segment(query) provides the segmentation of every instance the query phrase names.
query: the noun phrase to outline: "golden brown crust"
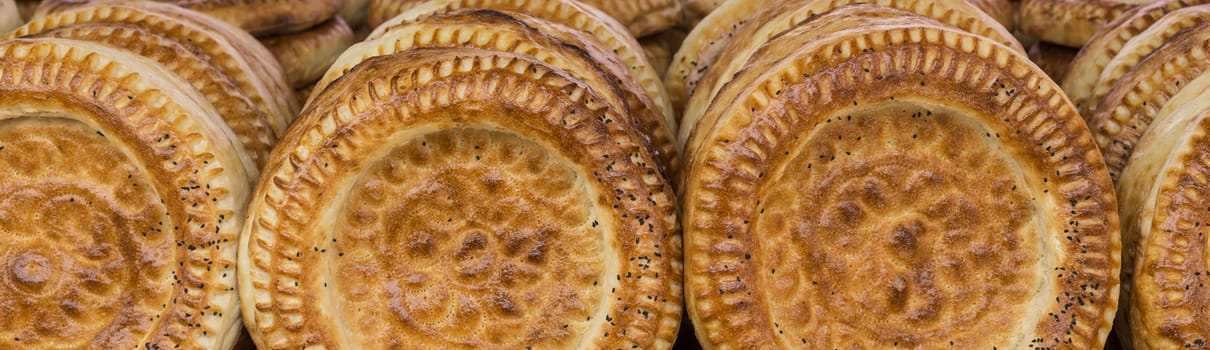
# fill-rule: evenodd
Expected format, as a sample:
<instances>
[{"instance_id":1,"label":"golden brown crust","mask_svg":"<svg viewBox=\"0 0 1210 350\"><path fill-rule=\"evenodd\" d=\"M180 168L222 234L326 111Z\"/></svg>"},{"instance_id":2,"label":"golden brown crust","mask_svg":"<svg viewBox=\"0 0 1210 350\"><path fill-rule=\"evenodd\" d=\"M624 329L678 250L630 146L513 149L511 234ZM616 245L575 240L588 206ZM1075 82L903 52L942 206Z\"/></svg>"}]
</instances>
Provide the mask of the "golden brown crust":
<instances>
[{"instance_id":1,"label":"golden brown crust","mask_svg":"<svg viewBox=\"0 0 1210 350\"><path fill-rule=\"evenodd\" d=\"M1185 348L1203 348L1210 337L1210 327L1204 306L1210 301L1204 283L1208 273L1206 241L1201 231L1206 218L1206 180L1210 140L1206 140L1210 122L1205 102L1198 105L1187 105L1172 111L1160 113L1135 150L1119 181L1123 228L1124 258L1122 303L1127 307L1119 317L1119 334L1123 336L1123 342L1139 350Z\"/></svg>"},{"instance_id":2,"label":"golden brown crust","mask_svg":"<svg viewBox=\"0 0 1210 350\"><path fill-rule=\"evenodd\" d=\"M167 348L228 349L235 342L240 321L235 283L236 243L242 224L251 183L258 173L248 157L240 152L233 134L190 87L158 64L139 56L88 42L43 38L0 41L0 102L0 218L0 232L5 233L0 261L0 304L5 305L6 315L0 319L0 348Z\"/></svg>"},{"instance_id":3,"label":"golden brown crust","mask_svg":"<svg viewBox=\"0 0 1210 350\"><path fill-rule=\"evenodd\" d=\"M284 69L284 73L292 87L297 88L313 84L319 80L340 54L354 44L354 36L352 31L341 17L334 18L318 26L303 32L261 39L261 41L275 56Z\"/></svg>"},{"instance_id":4,"label":"golden brown crust","mask_svg":"<svg viewBox=\"0 0 1210 350\"><path fill-rule=\"evenodd\" d=\"M702 150L691 156L683 208L686 225L686 293L688 310L705 348L993 348L1100 348L1107 337L1116 306L1120 246L1113 188L1100 155L1077 112L1054 84L1019 52L957 29L932 25L908 24L865 27L829 34L803 47L782 47L772 53L786 58L757 80L743 81L749 87L702 140Z\"/></svg>"},{"instance_id":5,"label":"golden brown crust","mask_svg":"<svg viewBox=\"0 0 1210 350\"><path fill-rule=\"evenodd\" d=\"M271 126L267 118L237 86L233 80L204 58L193 52L175 39L152 32L153 28L142 28L137 26L106 23L84 23L31 34L25 37L49 37L97 42L112 47L126 50L152 60L164 66L201 93L206 99L205 103L212 104L224 122L239 138L243 149L260 168L263 164L277 139L277 132Z\"/></svg>"},{"instance_id":6,"label":"golden brown crust","mask_svg":"<svg viewBox=\"0 0 1210 350\"><path fill-rule=\"evenodd\" d=\"M520 13L512 13L489 10L459 10L450 13L433 15L386 27L380 38L355 45L343 54L316 87L319 91L367 58L427 47L467 47L518 53L536 58L585 82L613 108L626 113L620 113L628 120L633 120L637 129L646 132L662 173L676 179L680 163L678 150L669 121L646 95L640 85L629 73L629 69L606 48L586 33Z\"/></svg>"},{"instance_id":7,"label":"golden brown crust","mask_svg":"<svg viewBox=\"0 0 1210 350\"><path fill-rule=\"evenodd\" d=\"M113 2L85 6L41 17L9 34L9 38L27 36L59 29L91 24L105 24L141 28L154 34L172 39L189 51L204 59L233 82L240 95L246 96L272 129L271 140L283 133L292 115L274 87L273 81L283 80L276 62L264 62L265 49L253 41L250 46L245 40L252 40L237 29L204 16L174 6L147 2ZM241 101L217 102L225 99L215 97L212 102L223 110L224 118L236 125L245 124L237 120L254 121L255 117L245 114L254 111L235 105ZM263 135L259 132L240 133L250 139L260 139ZM147 50L156 49L141 43L124 43L132 48L142 47ZM258 161L268 154L256 151ZM112 38L98 38L113 44ZM160 61L169 61L173 58L161 57ZM255 145L245 143L253 149L260 149ZM209 94L210 88L203 88L203 92ZM232 89L230 85L221 89Z\"/></svg>"},{"instance_id":8,"label":"golden brown crust","mask_svg":"<svg viewBox=\"0 0 1210 350\"><path fill-rule=\"evenodd\" d=\"M370 34L369 39L376 38L393 25L414 20L420 17L467 8L498 10L523 13L552 22L590 33L619 57L646 91L650 99L660 108L672 129L676 130L675 116L663 83L644 55L641 45L630 35L623 26L599 10L578 1L558 0L429 0L420 2L385 2L375 1L371 3L371 16L387 12L403 14L382 23Z\"/></svg>"},{"instance_id":9,"label":"golden brown crust","mask_svg":"<svg viewBox=\"0 0 1210 350\"><path fill-rule=\"evenodd\" d=\"M0 33L4 33L9 31L23 23L22 18L19 14L18 5L11 0L0 0Z\"/></svg>"},{"instance_id":10,"label":"golden brown crust","mask_svg":"<svg viewBox=\"0 0 1210 350\"><path fill-rule=\"evenodd\" d=\"M300 31L320 24L336 16L342 5L342 0L174 0L175 4L212 15L258 36L290 33Z\"/></svg>"},{"instance_id":11,"label":"golden brown crust","mask_svg":"<svg viewBox=\"0 0 1210 350\"><path fill-rule=\"evenodd\" d=\"M1205 2L1201 0L1162 0L1132 9L1105 25L1103 29L1096 32L1081 49L1079 53L1071 63L1069 75L1062 80L1063 89L1081 111L1082 115L1087 116L1088 105L1096 101L1091 99L1094 87L1105 68L1129 40L1146 30L1170 12L1189 6L1199 5Z\"/></svg>"},{"instance_id":12,"label":"golden brown crust","mask_svg":"<svg viewBox=\"0 0 1210 350\"><path fill-rule=\"evenodd\" d=\"M1104 152L1111 176L1116 180L1119 173L1125 167L1136 144L1147 131L1159 110L1167 105L1168 101L1189 83L1201 75L1210 64L1205 55L1210 48L1210 25L1204 24L1181 31L1149 55L1119 79L1101 101L1089 123L1100 149Z\"/></svg>"},{"instance_id":13,"label":"golden brown crust","mask_svg":"<svg viewBox=\"0 0 1210 350\"><path fill-rule=\"evenodd\" d=\"M1118 81L1144 58L1151 54L1159 47L1182 30L1210 22L1210 4L1189 7L1176 10L1166 15L1146 30L1133 37L1123 45L1116 56L1105 66L1092 90L1092 94L1081 111L1086 115L1091 115L1097 108L1101 100Z\"/></svg>"},{"instance_id":14,"label":"golden brown crust","mask_svg":"<svg viewBox=\"0 0 1210 350\"><path fill-rule=\"evenodd\" d=\"M691 95L696 92L700 80L717 61L721 52L735 38L734 34L743 26L756 25L752 19L776 7L781 11L792 11L793 15L778 17L789 20L771 28L787 29L796 24L813 16L844 5L867 2L859 0L832 0L794 1L801 6L787 7L782 0L729 1L705 18L688 36L681 48L676 54L664 77L664 82L673 106L679 111L684 111ZM1020 48L1020 45L1012 35L985 13L964 0L927 1L923 0L895 0L877 3L881 6L887 6L930 17L962 29L997 40L1009 46Z\"/></svg>"},{"instance_id":15,"label":"golden brown crust","mask_svg":"<svg viewBox=\"0 0 1210 350\"><path fill-rule=\"evenodd\" d=\"M540 62L515 54L465 49L427 49L370 58L311 100L298 122L285 137L252 200L251 216L240 243L240 286L253 337L263 350L317 345L329 348L387 348L399 344L420 347L554 348L572 342L593 348L669 349L675 336L680 314L679 232L671 193L634 131L622 123L584 84Z\"/></svg>"},{"instance_id":16,"label":"golden brown crust","mask_svg":"<svg viewBox=\"0 0 1210 350\"><path fill-rule=\"evenodd\" d=\"M1101 27L1115 19L1123 13L1153 0L1022 0L1019 15L1019 27L1024 34L1050 43L1079 48L1089 41Z\"/></svg>"},{"instance_id":17,"label":"golden brown crust","mask_svg":"<svg viewBox=\"0 0 1210 350\"><path fill-rule=\"evenodd\" d=\"M607 0L580 0L601 10L627 27L632 35L636 37L643 37L676 27L684 22L684 10L681 0L631 0L627 1Z\"/></svg>"},{"instance_id":18,"label":"golden brown crust","mask_svg":"<svg viewBox=\"0 0 1210 350\"><path fill-rule=\"evenodd\" d=\"M812 0L785 1L749 20L749 24L742 26L734 35L748 40L732 40L719 53L719 60L698 80L697 87L687 103L682 118L683 125L690 125L679 130L678 139L683 146L706 110L714 103L731 101L735 96L717 97L724 86L730 84L736 93L742 90L744 83L732 82L744 69L746 74L760 74L777 56L757 53L761 51L777 50L781 47L796 47L805 45L819 36L845 29L870 25L884 21L907 21L943 25L933 20L893 8L870 4L856 4L843 6L800 20L801 14L794 11ZM751 60L754 55L761 56Z\"/></svg>"},{"instance_id":19,"label":"golden brown crust","mask_svg":"<svg viewBox=\"0 0 1210 350\"><path fill-rule=\"evenodd\" d=\"M106 23L137 25L158 34L171 36L191 51L199 53L227 76L235 81L241 91L263 110L274 131L279 134L284 131L299 107L286 84L281 72L281 67L268 51L244 31L199 13L175 6L145 1L111 1L85 6L43 17L11 33L7 38L12 38L82 23Z\"/></svg>"},{"instance_id":20,"label":"golden brown crust","mask_svg":"<svg viewBox=\"0 0 1210 350\"><path fill-rule=\"evenodd\" d=\"M176 5L208 14L258 36L290 33L304 30L326 21L336 15L342 5L341 0L151 0ZM104 2L109 0L43 0L36 12L37 17L43 16L93 2Z\"/></svg>"},{"instance_id":21,"label":"golden brown crust","mask_svg":"<svg viewBox=\"0 0 1210 350\"><path fill-rule=\"evenodd\" d=\"M1063 46L1050 44L1039 41L1029 46L1027 51L1029 59L1036 64L1054 81L1062 81L1068 73L1072 62L1075 58L1079 51L1075 49Z\"/></svg>"},{"instance_id":22,"label":"golden brown crust","mask_svg":"<svg viewBox=\"0 0 1210 350\"><path fill-rule=\"evenodd\" d=\"M683 7L680 0L629 0L625 1L607 0L579 0L583 3L595 7L624 26L633 37L641 37L659 32L680 25L684 20ZM426 1L422 0L371 0L368 22L371 26L379 26L394 17Z\"/></svg>"}]
</instances>

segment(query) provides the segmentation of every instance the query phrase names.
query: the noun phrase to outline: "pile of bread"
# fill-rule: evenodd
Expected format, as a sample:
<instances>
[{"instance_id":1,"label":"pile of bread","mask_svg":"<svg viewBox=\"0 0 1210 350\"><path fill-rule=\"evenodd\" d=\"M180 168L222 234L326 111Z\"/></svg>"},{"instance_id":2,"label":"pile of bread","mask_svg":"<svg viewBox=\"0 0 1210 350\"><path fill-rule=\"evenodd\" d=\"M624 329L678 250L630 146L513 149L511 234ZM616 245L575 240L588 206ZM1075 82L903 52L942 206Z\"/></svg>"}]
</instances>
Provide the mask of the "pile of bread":
<instances>
[{"instance_id":1,"label":"pile of bread","mask_svg":"<svg viewBox=\"0 0 1210 350\"><path fill-rule=\"evenodd\" d=\"M836 348L1102 349L1109 342L1136 349L1203 348L1210 339L1208 243L1202 227L1210 225L1210 82L1210 12L1199 1L1035 0L390 0L0 0L0 251L0 349L224 349L499 348L503 349Z\"/></svg>"}]
</instances>

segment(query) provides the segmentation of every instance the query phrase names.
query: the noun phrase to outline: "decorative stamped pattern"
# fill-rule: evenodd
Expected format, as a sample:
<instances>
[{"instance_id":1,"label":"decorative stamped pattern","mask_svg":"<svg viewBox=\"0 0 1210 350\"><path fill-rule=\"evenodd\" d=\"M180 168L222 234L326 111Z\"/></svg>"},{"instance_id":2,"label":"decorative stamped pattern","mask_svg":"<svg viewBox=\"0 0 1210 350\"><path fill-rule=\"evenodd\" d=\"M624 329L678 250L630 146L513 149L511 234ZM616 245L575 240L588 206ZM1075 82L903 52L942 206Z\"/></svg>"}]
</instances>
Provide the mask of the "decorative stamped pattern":
<instances>
[{"instance_id":1,"label":"decorative stamped pattern","mask_svg":"<svg viewBox=\"0 0 1210 350\"><path fill-rule=\"evenodd\" d=\"M522 13L589 33L615 54L630 70L632 75L642 86L651 100L660 108L672 129L676 129L675 114L662 80L645 56L642 47L627 30L624 26L597 9L577 1L549 0L437 0L418 2L387 0L375 0L370 3L370 24L381 23L368 38L373 39L381 37L386 30L401 23L436 14L451 12L460 9L482 9ZM391 16L375 21L373 17L380 14Z\"/></svg>"},{"instance_id":2,"label":"decorative stamped pattern","mask_svg":"<svg viewBox=\"0 0 1210 350\"><path fill-rule=\"evenodd\" d=\"M1119 53L1127 42L1148 29L1155 23L1168 14L1186 7L1200 5L1207 2L1200 0L1162 0L1132 9L1105 25L1105 29L1096 33L1080 51L1070 65L1070 70L1062 83L1063 90L1087 119L1088 111L1096 108L1089 108L1090 103L1098 102L1090 99L1095 86L1106 67Z\"/></svg>"},{"instance_id":3,"label":"decorative stamped pattern","mask_svg":"<svg viewBox=\"0 0 1210 350\"><path fill-rule=\"evenodd\" d=\"M235 285L236 240L255 167L237 148L234 135L221 126L222 121L194 103L195 97L175 86L188 86L141 58L94 44L53 39L5 41L0 45L0 160L5 175L0 177L0 233L6 237L0 250L0 308L7 316L0 323L0 348L187 348L226 349L234 343L240 316Z\"/></svg>"},{"instance_id":4,"label":"decorative stamped pattern","mask_svg":"<svg viewBox=\"0 0 1210 350\"><path fill-rule=\"evenodd\" d=\"M1180 32L1141 61L1118 81L1104 98L1091 118L1090 127L1100 148L1103 152L1112 177L1116 180L1129 159L1135 147L1150 126L1157 114L1171 98L1182 90L1182 84L1187 84L1203 74L1210 63L1206 58L1210 45L1210 25L1202 25Z\"/></svg>"},{"instance_id":5,"label":"decorative stamped pattern","mask_svg":"<svg viewBox=\"0 0 1210 350\"><path fill-rule=\"evenodd\" d=\"M691 154L685 197L687 302L701 341L717 348L741 348L778 343L780 348L825 347L1099 348L1104 344L1116 309L1120 246L1113 188L1098 152L1073 106L1060 94L1057 86L1014 50L958 30L918 23L839 33L808 46L773 50L786 57L757 80L737 83L748 87L737 102L716 113L718 121L699 125L698 151Z\"/></svg>"},{"instance_id":6,"label":"decorative stamped pattern","mask_svg":"<svg viewBox=\"0 0 1210 350\"><path fill-rule=\"evenodd\" d=\"M263 348L388 348L396 344L445 346L617 348L670 348L680 321L680 238L671 191L633 130L622 124L582 83L526 56L466 49L415 50L367 60L312 99L300 123L283 141L253 200L253 214L241 247L241 287L254 338Z\"/></svg>"}]
</instances>

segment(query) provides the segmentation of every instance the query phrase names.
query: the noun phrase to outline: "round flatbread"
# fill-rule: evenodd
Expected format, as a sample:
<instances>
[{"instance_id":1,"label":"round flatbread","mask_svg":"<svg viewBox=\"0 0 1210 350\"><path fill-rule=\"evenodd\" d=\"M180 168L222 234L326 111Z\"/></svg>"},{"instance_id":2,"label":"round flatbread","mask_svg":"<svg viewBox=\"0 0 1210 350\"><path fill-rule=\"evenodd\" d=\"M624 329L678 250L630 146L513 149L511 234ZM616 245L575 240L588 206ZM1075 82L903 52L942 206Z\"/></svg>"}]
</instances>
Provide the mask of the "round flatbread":
<instances>
[{"instance_id":1,"label":"round flatbread","mask_svg":"<svg viewBox=\"0 0 1210 350\"><path fill-rule=\"evenodd\" d=\"M289 84L295 88L312 85L319 80L340 54L354 44L354 33L341 17L335 17L321 25L303 32L261 39L262 43L273 53L283 68Z\"/></svg>"},{"instance_id":2,"label":"round flatbread","mask_svg":"<svg viewBox=\"0 0 1210 350\"><path fill-rule=\"evenodd\" d=\"M370 34L369 39L373 39L381 35L383 31L397 24L414 20L419 17L448 12L460 9L485 9L523 13L589 33L619 57L646 91L649 98L659 107L675 131L675 115L662 81L652 66L647 60L640 44L627 31L622 25L599 10L578 1L558 0L427 0L409 6L406 11L398 12L402 14L382 23ZM371 15L385 11L374 6L380 2L371 2Z\"/></svg>"},{"instance_id":3,"label":"round flatbread","mask_svg":"<svg viewBox=\"0 0 1210 350\"><path fill-rule=\"evenodd\" d=\"M1085 105L1085 115L1089 115L1096 110L1102 98L1131 70L1143 59L1150 55L1175 35L1185 29L1210 23L1210 4L1189 7L1176 10L1166 15L1146 30L1140 33L1125 43L1114 58L1108 62L1093 88L1092 93Z\"/></svg>"},{"instance_id":4,"label":"round flatbread","mask_svg":"<svg viewBox=\"0 0 1210 350\"><path fill-rule=\"evenodd\" d=\"M657 171L638 134L624 123L582 82L527 56L470 49L426 49L370 58L315 96L275 152L274 158L252 200L250 219L241 241L239 287L251 332L261 349L291 349L309 347L383 349L404 345L421 348L609 348L670 349L677 331L681 309L679 234L671 189Z\"/></svg>"},{"instance_id":5,"label":"round flatbread","mask_svg":"<svg viewBox=\"0 0 1210 350\"><path fill-rule=\"evenodd\" d=\"M1210 24L1204 24L1182 30L1150 54L1119 79L1107 93L1091 117L1090 126L1098 144L1104 153L1111 174L1115 179L1131 157L1134 148L1161 109L1166 107L1173 96L1187 88L1210 67L1210 62L1205 59L1206 52L1210 49Z\"/></svg>"},{"instance_id":6,"label":"round flatbread","mask_svg":"<svg viewBox=\"0 0 1210 350\"><path fill-rule=\"evenodd\" d=\"M1096 109L1087 107L1096 102L1092 97L1093 90L1106 66L1116 57L1129 40L1145 31L1168 14L1179 9L1202 4L1204 0L1162 0L1138 7L1127 12L1105 25L1103 29L1090 38L1070 65L1070 72L1062 81L1063 90L1081 111L1082 115L1088 116L1087 111Z\"/></svg>"},{"instance_id":7,"label":"round flatbread","mask_svg":"<svg viewBox=\"0 0 1210 350\"><path fill-rule=\"evenodd\" d=\"M402 17L417 17L414 21L399 23L386 28L379 38L355 45L343 54L315 88L320 91L353 67L368 58L424 47L467 47L518 53L536 58L585 82L599 95L607 99L606 104L617 110L638 129L650 138L651 151L658 161L662 173L675 179L681 162L673 134L674 127L644 92L638 81L629 74L629 69L614 55L589 34L521 13L508 13L491 10L461 10L444 14L425 16L413 16L406 13Z\"/></svg>"},{"instance_id":8,"label":"round flatbread","mask_svg":"<svg viewBox=\"0 0 1210 350\"><path fill-rule=\"evenodd\" d=\"M621 23L630 33L634 37L641 37L652 34L678 26L684 21L683 7L680 0L579 0L578 2L589 5L601 10L605 14ZM396 16L418 6L424 6L425 0L371 0L368 22L371 26L378 26Z\"/></svg>"},{"instance_id":9,"label":"round flatbread","mask_svg":"<svg viewBox=\"0 0 1210 350\"><path fill-rule=\"evenodd\" d=\"M1113 187L1101 157L1081 118L1059 89L1019 51L966 31L901 17L821 35L802 46L768 44L765 54L777 58L757 74L745 74L731 83L744 88L732 104L714 104L706 115L719 115L715 123L697 125L699 151L687 155L689 180L684 186L686 306L704 348L955 348L974 349L1065 348L1098 349L1104 345L1117 305L1120 245Z\"/></svg>"},{"instance_id":10,"label":"round flatbread","mask_svg":"<svg viewBox=\"0 0 1210 350\"><path fill-rule=\"evenodd\" d=\"M8 37L18 37L30 34L83 23L109 23L127 25L147 26L155 32L173 36L186 45L189 50L208 58L214 66L218 67L229 77L235 80L239 87L267 116L275 131L282 131L299 109L299 102L293 98L278 63L265 48L247 33L212 17L171 5L145 1L111 1L84 6L46 20L36 20L12 33Z\"/></svg>"},{"instance_id":11,"label":"round flatbread","mask_svg":"<svg viewBox=\"0 0 1210 350\"><path fill-rule=\"evenodd\" d=\"M1141 138L1119 179L1118 192L1121 202L1122 234L1124 247L1123 264L1122 312L1119 316L1118 333L1130 348L1143 350L1154 349L1202 348L1210 337L1210 324L1203 305L1210 302L1205 283L1208 274L1206 240L1203 232L1206 221L1207 176L1210 151L1210 141L1206 138L1210 127L1210 112L1203 103L1189 104L1160 113ZM1204 90L1196 94L1199 101L1208 100Z\"/></svg>"},{"instance_id":12,"label":"round flatbread","mask_svg":"<svg viewBox=\"0 0 1210 350\"><path fill-rule=\"evenodd\" d=\"M1018 17L1020 21L1019 26L1024 34L1050 43L1077 48L1081 47L1103 27L1124 13L1140 5L1156 1L1154 0L1022 0Z\"/></svg>"},{"instance_id":13,"label":"round flatbread","mask_svg":"<svg viewBox=\"0 0 1210 350\"><path fill-rule=\"evenodd\" d=\"M871 3L932 17L943 23L994 39L1014 47L1021 47L1012 34L981 10L965 0L924 1L920 0L869 1L861 0L822 0L806 1L753 0L726 2L691 31L675 56L664 77L665 85L672 103L680 112L688 109L689 97L697 91L699 82L718 60L720 54L734 38L749 39L735 34L746 26L761 26L765 28L759 40L772 36L816 15L824 13L837 7L858 3ZM760 16L780 18L775 24L767 26L759 20Z\"/></svg>"},{"instance_id":14,"label":"round flatbread","mask_svg":"<svg viewBox=\"0 0 1210 350\"><path fill-rule=\"evenodd\" d=\"M86 349L183 348L225 350L235 344L241 326L236 287L236 245L257 168L240 150L234 134L190 86L152 60L90 42L43 38L0 41L0 107L0 231L0 302L6 313L0 320L0 349Z\"/></svg>"},{"instance_id":15,"label":"round flatbread","mask_svg":"<svg viewBox=\"0 0 1210 350\"><path fill-rule=\"evenodd\" d=\"M343 4L341 0L153 0L159 2L172 4L209 14L257 36L291 33L301 31L326 21L337 14ZM90 3L111 1L113 0L43 0L35 13L34 17L41 17L51 13Z\"/></svg>"},{"instance_id":16,"label":"round flatbread","mask_svg":"<svg viewBox=\"0 0 1210 350\"><path fill-rule=\"evenodd\" d=\"M683 126L678 133L678 140L683 146L707 109L715 102L720 91L744 69L759 73L772 62L754 62L750 59L760 50L774 49L768 45L801 46L821 35L847 28L868 25L869 20L904 18L915 21L924 20L908 12L889 7L870 4L856 4L841 6L824 13L807 17L798 23L791 23L802 15L793 10L815 0L790 0L766 11L761 15L749 20L748 24L736 31L735 35L749 40L732 40L720 52L715 64L699 79L694 93L686 104L681 122ZM761 55L767 58L775 56Z\"/></svg>"},{"instance_id":17,"label":"round flatbread","mask_svg":"<svg viewBox=\"0 0 1210 350\"><path fill-rule=\"evenodd\" d=\"M205 103L213 106L225 123L239 138L242 148L259 166L263 166L280 132L284 132L284 124L273 125L265 111L260 110L255 102L234 81L215 64L233 62L231 55L207 55L198 53L223 49L213 41L198 40L199 45L206 46L207 50L201 50L190 41L191 37L186 30L170 31L168 27L155 25L153 20L115 22L79 20L90 17L89 9L84 9L79 13L70 12L53 14L36 20L17 31L24 37L48 37L89 41L128 51L159 63L199 92L205 99ZM156 14L132 10L127 18Z\"/></svg>"}]
</instances>

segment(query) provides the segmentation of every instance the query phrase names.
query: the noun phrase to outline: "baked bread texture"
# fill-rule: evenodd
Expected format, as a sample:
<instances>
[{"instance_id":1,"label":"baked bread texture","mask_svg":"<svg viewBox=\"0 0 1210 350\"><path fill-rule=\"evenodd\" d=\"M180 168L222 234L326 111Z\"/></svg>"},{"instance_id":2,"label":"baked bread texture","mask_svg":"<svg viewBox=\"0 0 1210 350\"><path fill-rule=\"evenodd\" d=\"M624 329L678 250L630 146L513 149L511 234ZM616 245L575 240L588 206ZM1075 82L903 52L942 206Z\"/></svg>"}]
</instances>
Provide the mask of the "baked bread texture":
<instances>
[{"instance_id":1,"label":"baked bread texture","mask_svg":"<svg viewBox=\"0 0 1210 350\"><path fill-rule=\"evenodd\" d=\"M805 21L763 45L743 69L716 95L686 141L686 178L682 203L685 232L686 307L703 348L1001 348L1103 348L1117 308L1121 246L1114 189L1103 160L1083 120L1055 84L1019 50L926 17L909 16L872 16L853 24Z\"/></svg>"},{"instance_id":2,"label":"baked bread texture","mask_svg":"<svg viewBox=\"0 0 1210 350\"><path fill-rule=\"evenodd\" d=\"M203 23L209 19L172 6L148 2L129 2L120 4L92 4L39 18L10 33L9 37L52 37L96 42L133 53L151 59L164 66L205 97L204 102L215 107L226 124L239 136L243 150L248 153L259 166L263 165L279 134L283 133L291 116L279 109L285 106L267 103L275 98L260 75L253 74L255 56L245 56L244 51L254 49L265 50L257 46L240 47L228 39L242 32L221 22L214 22L212 28ZM260 66L277 64L271 62L259 62ZM278 72L276 79L283 79Z\"/></svg>"},{"instance_id":3,"label":"baked bread texture","mask_svg":"<svg viewBox=\"0 0 1210 350\"><path fill-rule=\"evenodd\" d=\"M0 349L112 349L159 348L228 349L235 343L241 326L236 287L236 245L257 169L218 114L188 83L150 59L99 44L52 38L0 41L0 95L0 225L0 263L0 302L6 313L0 320Z\"/></svg>"},{"instance_id":4,"label":"baked bread texture","mask_svg":"<svg viewBox=\"0 0 1210 350\"><path fill-rule=\"evenodd\" d=\"M343 4L342 0L154 0L202 12L220 19L258 36L292 33L299 32L324 22L336 15ZM51 13L90 3L113 1L111 0L42 0L33 17L41 17Z\"/></svg>"},{"instance_id":5,"label":"baked bread texture","mask_svg":"<svg viewBox=\"0 0 1210 350\"><path fill-rule=\"evenodd\" d=\"M367 59L315 95L277 149L253 197L249 222L241 238L239 286L251 333L262 350L308 347L375 349L397 347L571 348L575 347L667 349L673 344L681 313L680 238L673 193L637 133L588 84L534 58L506 52L464 48L417 49Z\"/></svg>"}]
</instances>

